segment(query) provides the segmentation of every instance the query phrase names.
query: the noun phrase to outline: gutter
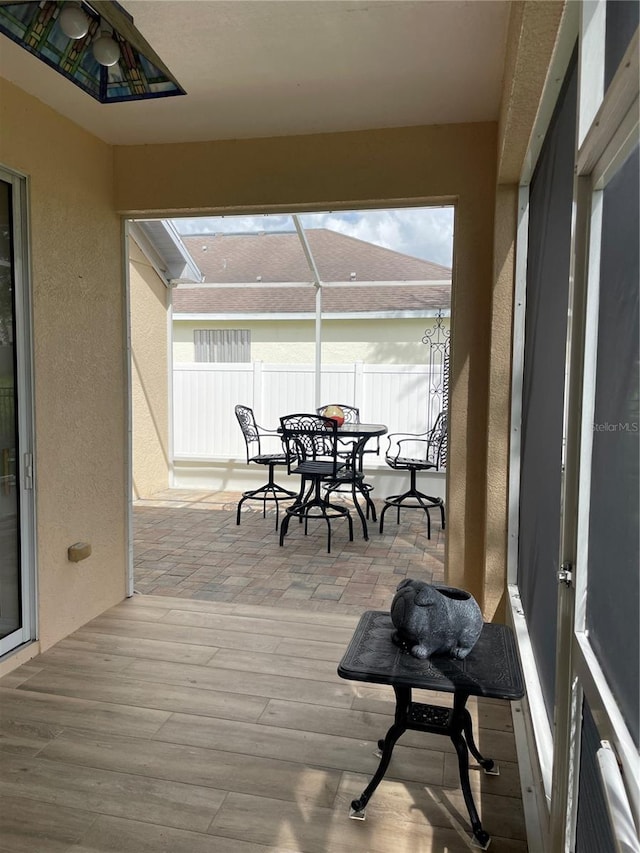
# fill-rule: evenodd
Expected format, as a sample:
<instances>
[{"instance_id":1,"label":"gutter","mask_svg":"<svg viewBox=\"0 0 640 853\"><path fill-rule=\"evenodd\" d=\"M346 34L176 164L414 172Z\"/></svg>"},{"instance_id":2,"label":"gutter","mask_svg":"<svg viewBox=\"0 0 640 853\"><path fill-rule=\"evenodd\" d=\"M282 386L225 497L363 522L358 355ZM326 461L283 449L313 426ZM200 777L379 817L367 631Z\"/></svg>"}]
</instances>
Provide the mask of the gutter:
<instances>
[{"instance_id":1,"label":"gutter","mask_svg":"<svg viewBox=\"0 0 640 853\"><path fill-rule=\"evenodd\" d=\"M174 312L173 321L219 322L224 321L269 321L273 320L294 321L306 320L311 321L315 319L315 313L305 312L217 313L182 313ZM439 316L447 318L451 316L451 309L427 309L419 310L382 311L372 312L361 311L332 313L324 312L324 322L334 320L367 320L390 319L417 319L434 318Z\"/></svg>"}]
</instances>

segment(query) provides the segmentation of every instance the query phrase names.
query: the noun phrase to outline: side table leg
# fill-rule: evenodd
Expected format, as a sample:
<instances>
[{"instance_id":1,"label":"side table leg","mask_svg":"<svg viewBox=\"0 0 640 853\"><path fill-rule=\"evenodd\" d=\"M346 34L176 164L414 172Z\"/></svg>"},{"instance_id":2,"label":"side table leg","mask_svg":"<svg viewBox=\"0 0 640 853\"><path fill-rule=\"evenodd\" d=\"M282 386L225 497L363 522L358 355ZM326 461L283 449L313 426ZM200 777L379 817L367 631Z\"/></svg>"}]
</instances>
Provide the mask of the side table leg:
<instances>
[{"instance_id":1,"label":"side table leg","mask_svg":"<svg viewBox=\"0 0 640 853\"><path fill-rule=\"evenodd\" d=\"M465 707L468 696L456 693L454 697L454 711L451 726L450 737L457 752L461 787L469 815L474 841L474 845L484 850L488 849L491 839L490 835L482 827L471 790L469 774L469 752L463 733L465 725L465 714L469 715Z\"/></svg>"},{"instance_id":2,"label":"side table leg","mask_svg":"<svg viewBox=\"0 0 640 853\"><path fill-rule=\"evenodd\" d=\"M486 774L498 776L500 773L498 765L492 759L484 758L479 751L475 743L473 736L472 721L469 712L465 708L464 715L464 734L467 745L471 753L483 769Z\"/></svg>"},{"instance_id":3,"label":"side table leg","mask_svg":"<svg viewBox=\"0 0 640 853\"><path fill-rule=\"evenodd\" d=\"M411 688L407 687L394 685L394 690L396 694L396 706L394 723L388 731L383 740L378 741L378 745L382 752L379 765L371 781L360 796L352 801L349 817L353 819L365 820L365 807L369 800L382 780L389 764L395 744L399 738L407 730L407 713L411 700Z\"/></svg>"}]
</instances>

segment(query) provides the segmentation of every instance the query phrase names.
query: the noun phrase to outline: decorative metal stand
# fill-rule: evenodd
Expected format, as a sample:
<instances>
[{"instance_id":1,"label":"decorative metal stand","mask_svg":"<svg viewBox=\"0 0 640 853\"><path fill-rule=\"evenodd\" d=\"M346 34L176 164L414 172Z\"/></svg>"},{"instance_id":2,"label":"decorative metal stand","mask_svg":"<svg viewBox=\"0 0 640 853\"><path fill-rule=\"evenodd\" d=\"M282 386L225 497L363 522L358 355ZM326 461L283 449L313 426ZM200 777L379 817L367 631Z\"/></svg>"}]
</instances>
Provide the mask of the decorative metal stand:
<instances>
[{"instance_id":1,"label":"decorative metal stand","mask_svg":"<svg viewBox=\"0 0 640 853\"><path fill-rule=\"evenodd\" d=\"M445 328L443 324L444 315L440 309L437 315L433 326L425 331L421 342L429 347L427 362L430 373L427 406L427 424L434 424L441 411L449 410L450 337L450 330ZM442 467L446 469L447 449L445 446Z\"/></svg>"}]
</instances>

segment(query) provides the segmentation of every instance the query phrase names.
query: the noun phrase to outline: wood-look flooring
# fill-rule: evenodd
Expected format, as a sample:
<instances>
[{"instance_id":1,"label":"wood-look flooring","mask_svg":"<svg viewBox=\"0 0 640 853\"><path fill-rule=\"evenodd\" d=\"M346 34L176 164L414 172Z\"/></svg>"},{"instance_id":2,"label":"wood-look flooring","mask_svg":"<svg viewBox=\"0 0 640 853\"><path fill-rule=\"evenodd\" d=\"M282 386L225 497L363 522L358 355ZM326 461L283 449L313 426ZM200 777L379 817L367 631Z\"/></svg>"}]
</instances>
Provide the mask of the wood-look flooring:
<instances>
[{"instance_id":1,"label":"wood-look flooring","mask_svg":"<svg viewBox=\"0 0 640 853\"><path fill-rule=\"evenodd\" d=\"M376 742L392 723L393 693L390 687L353 683L339 679L335 670L357 622L352 616L139 595L115 607L0 681L0 853L367 853L466 853L470 848L468 818L459 787L456 755L447 737L407 731L395 749L389 771L369 803L365 822L348 819L349 802L363 790L377 765ZM501 776L487 776L474 767L471 772L473 790L494 853L524 853L527 849L509 703L488 700L469 701L481 752L499 762ZM450 695L427 694L420 700L450 705Z\"/></svg>"}]
</instances>

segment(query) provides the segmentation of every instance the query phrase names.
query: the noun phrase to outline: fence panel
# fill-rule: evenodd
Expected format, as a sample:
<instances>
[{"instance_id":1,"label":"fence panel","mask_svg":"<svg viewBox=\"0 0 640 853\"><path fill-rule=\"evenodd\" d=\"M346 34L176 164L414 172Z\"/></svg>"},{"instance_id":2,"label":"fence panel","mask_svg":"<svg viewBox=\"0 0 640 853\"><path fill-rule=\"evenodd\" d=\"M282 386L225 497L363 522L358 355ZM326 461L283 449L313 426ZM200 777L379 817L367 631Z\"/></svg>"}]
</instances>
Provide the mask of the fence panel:
<instances>
[{"instance_id":1,"label":"fence panel","mask_svg":"<svg viewBox=\"0 0 640 853\"><path fill-rule=\"evenodd\" d=\"M427 420L430 373L428 369L422 366L410 365L368 365L364 375L364 396L367 408L362 413L364 419L387 424L390 432L424 432L431 426Z\"/></svg>"},{"instance_id":2,"label":"fence panel","mask_svg":"<svg viewBox=\"0 0 640 853\"><path fill-rule=\"evenodd\" d=\"M244 442L234 414L234 406L239 402L254 409L258 423L275 429L282 414L315 410L315 388L314 365L256 364L177 363L174 367L174 456L182 458L243 458ZM359 406L362 421L387 424L389 432L423 432L430 428L438 412L429 412L429 397L433 370L423 365L382 365L350 364L322 366L322 403L343 402ZM385 444L383 439L378 461L382 462Z\"/></svg>"},{"instance_id":3,"label":"fence panel","mask_svg":"<svg viewBox=\"0 0 640 853\"><path fill-rule=\"evenodd\" d=\"M340 402L351 405L360 406L356 393L355 380L356 364L350 364L342 365L336 364L334 365L323 365L321 380L321 405L325 405Z\"/></svg>"},{"instance_id":4,"label":"fence panel","mask_svg":"<svg viewBox=\"0 0 640 853\"><path fill-rule=\"evenodd\" d=\"M251 364L216 364L213 370L210 364L184 364L174 365L174 455L201 458L225 456L230 457L242 457L244 453L244 443L234 413L235 404L247 401L247 405L253 405L253 368Z\"/></svg>"},{"instance_id":5,"label":"fence panel","mask_svg":"<svg viewBox=\"0 0 640 853\"><path fill-rule=\"evenodd\" d=\"M282 415L289 413L314 411L315 383L314 365L296 365L262 364L262 382L259 394L256 394L256 416L263 425L272 428L279 426L279 420Z\"/></svg>"}]
</instances>

